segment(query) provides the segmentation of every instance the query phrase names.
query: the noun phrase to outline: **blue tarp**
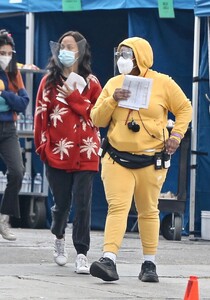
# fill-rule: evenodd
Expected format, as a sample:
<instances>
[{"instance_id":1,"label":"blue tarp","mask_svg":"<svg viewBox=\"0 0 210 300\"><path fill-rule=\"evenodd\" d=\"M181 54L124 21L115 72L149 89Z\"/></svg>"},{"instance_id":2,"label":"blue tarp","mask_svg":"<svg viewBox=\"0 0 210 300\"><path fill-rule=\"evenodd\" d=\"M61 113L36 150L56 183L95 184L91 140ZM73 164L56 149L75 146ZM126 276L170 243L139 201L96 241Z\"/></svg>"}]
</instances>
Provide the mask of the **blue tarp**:
<instances>
[{"instance_id":1,"label":"blue tarp","mask_svg":"<svg viewBox=\"0 0 210 300\"><path fill-rule=\"evenodd\" d=\"M195 0L195 9L194 7L195 15L198 16L202 17L205 16L209 16L210 14L210 1L208 0Z\"/></svg>"},{"instance_id":2,"label":"blue tarp","mask_svg":"<svg viewBox=\"0 0 210 300\"><path fill-rule=\"evenodd\" d=\"M28 12L46 12L63 11L62 4L62 0L23 0L17 1L1 0L0 9L0 13ZM158 8L158 0L140 0L142 1L136 0L105 0L101 1L97 0L81 0L82 10L105 10L122 9L145 8ZM173 3L175 9L194 9L194 0L174 0Z\"/></svg>"},{"instance_id":3,"label":"blue tarp","mask_svg":"<svg viewBox=\"0 0 210 300\"><path fill-rule=\"evenodd\" d=\"M28 10L28 0L23 0L19 3L11 3L11 1L7 0L1 0L0 7L0 13L12 13L23 12L27 12Z\"/></svg>"},{"instance_id":4,"label":"blue tarp","mask_svg":"<svg viewBox=\"0 0 210 300\"><path fill-rule=\"evenodd\" d=\"M95 0L90 1L88 0L82 0L82 5L83 9L87 10L104 9L121 9L142 8L157 8L158 6L158 1L156 0L114 0L116 1L110 0L101 1ZM176 9L193 9L194 7L194 0L174 0L173 2L175 10Z\"/></svg>"}]
</instances>

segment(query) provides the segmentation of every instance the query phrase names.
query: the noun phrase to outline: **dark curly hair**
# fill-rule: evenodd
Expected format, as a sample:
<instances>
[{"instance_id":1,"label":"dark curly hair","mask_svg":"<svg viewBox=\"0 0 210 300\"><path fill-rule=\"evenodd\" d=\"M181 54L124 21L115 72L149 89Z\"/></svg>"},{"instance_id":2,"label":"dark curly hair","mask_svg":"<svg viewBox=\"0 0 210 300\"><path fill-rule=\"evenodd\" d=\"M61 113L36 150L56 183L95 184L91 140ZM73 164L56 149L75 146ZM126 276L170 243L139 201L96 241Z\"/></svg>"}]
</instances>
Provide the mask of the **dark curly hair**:
<instances>
[{"instance_id":1,"label":"dark curly hair","mask_svg":"<svg viewBox=\"0 0 210 300\"><path fill-rule=\"evenodd\" d=\"M15 80L17 73L17 62L16 57L15 44L13 39L10 33L5 29L1 29L0 32L0 47L4 46L5 45L11 45L13 51L12 58L8 66L8 70L7 72L9 79L16 88Z\"/></svg>"},{"instance_id":2,"label":"dark curly hair","mask_svg":"<svg viewBox=\"0 0 210 300\"><path fill-rule=\"evenodd\" d=\"M75 40L77 43L80 56L82 53L82 59L79 58L78 63L78 74L84 78L86 80L87 76L92 73L91 66L91 58L90 47L84 36L77 31L69 31L65 33L59 38L58 43L61 44L63 39L68 36L72 36ZM47 77L46 84L45 88L48 89L51 85L55 85L58 84L62 85L61 75L62 71L62 65L58 65L55 61L53 56L52 56L49 61L48 66L47 64L47 69L49 73ZM81 43L78 42L83 41L85 42L83 43L81 48Z\"/></svg>"}]
</instances>

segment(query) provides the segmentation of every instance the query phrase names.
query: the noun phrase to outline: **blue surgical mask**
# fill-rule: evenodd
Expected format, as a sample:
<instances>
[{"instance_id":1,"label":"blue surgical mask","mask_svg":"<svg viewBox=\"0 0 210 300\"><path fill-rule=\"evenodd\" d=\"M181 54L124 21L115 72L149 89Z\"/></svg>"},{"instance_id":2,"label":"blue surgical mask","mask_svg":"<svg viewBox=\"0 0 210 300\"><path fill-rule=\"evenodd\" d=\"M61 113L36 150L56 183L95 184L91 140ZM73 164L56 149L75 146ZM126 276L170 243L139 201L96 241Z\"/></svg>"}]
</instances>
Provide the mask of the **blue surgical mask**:
<instances>
[{"instance_id":1,"label":"blue surgical mask","mask_svg":"<svg viewBox=\"0 0 210 300\"><path fill-rule=\"evenodd\" d=\"M76 52L71 51L63 49L59 51L59 53L58 58L62 65L66 66L64 67L69 67L73 65L76 62L77 58L75 58L75 56Z\"/></svg>"}]
</instances>

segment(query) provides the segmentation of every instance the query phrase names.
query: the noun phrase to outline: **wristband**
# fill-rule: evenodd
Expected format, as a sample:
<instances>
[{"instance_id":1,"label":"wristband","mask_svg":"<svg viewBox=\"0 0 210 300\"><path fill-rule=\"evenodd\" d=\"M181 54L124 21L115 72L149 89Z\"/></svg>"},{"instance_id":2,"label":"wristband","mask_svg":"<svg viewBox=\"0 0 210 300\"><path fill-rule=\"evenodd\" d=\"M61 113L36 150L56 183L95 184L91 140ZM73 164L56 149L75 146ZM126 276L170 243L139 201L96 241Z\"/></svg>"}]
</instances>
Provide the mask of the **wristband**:
<instances>
[{"instance_id":1,"label":"wristband","mask_svg":"<svg viewBox=\"0 0 210 300\"><path fill-rule=\"evenodd\" d=\"M180 139L181 140L182 139L182 135L178 133L174 132L172 132L170 136L176 137Z\"/></svg>"},{"instance_id":2,"label":"wristband","mask_svg":"<svg viewBox=\"0 0 210 300\"><path fill-rule=\"evenodd\" d=\"M181 142L181 139L178 137L174 136L170 136L169 140L170 139L174 139L175 140L179 143Z\"/></svg>"}]
</instances>

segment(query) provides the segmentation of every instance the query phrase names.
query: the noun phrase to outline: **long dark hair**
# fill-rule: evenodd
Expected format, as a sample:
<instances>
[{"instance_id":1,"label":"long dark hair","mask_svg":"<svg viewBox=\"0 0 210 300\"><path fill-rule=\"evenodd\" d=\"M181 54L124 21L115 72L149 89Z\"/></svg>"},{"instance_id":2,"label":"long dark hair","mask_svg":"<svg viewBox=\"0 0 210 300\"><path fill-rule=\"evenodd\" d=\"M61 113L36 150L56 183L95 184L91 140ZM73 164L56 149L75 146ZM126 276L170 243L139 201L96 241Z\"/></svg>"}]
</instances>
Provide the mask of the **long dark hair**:
<instances>
[{"instance_id":1,"label":"long dark hair","mask_svg":"<svg viewBox=\"0 0 210 300\"><path fill-rule=\"evenodd\" d=\"M1 29L0 32L0 47L4 46L5 45L11 45L13 51L12 58L8 66L7 71L7 72L9 79L16 88L17 86L15 82L15 80L17 73L17 64L15 48L15 44L13 39L11 35L7 30L3 29Z\"/></svg>"},{"instance_id":2,"label":"long dark hair","mask_svg":"<svg viewBox=\"0 0 210 300\"><path fill-rule=\"evenodd\" d=\"M77 43L79 51L79 54L83 54L81 59L78 60L78 74L84 78L86 80L87 76L92 73L91 66L91 58L90 47L84 36L77 31L69 31L65 33L59 38L58 43L61 44L62 40L67 36L71 36L74 38ZM45 89L49 88L52 84L53 85L59 84L62 85L61 75L62 71L62 66L57 64L52 56L49 61L48 65L47 66L47 70L49 70L49 73L47 77ZM84 42L82 48L82 50L79 42L83 40Z\"/></svg>"}]
</instances>

